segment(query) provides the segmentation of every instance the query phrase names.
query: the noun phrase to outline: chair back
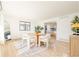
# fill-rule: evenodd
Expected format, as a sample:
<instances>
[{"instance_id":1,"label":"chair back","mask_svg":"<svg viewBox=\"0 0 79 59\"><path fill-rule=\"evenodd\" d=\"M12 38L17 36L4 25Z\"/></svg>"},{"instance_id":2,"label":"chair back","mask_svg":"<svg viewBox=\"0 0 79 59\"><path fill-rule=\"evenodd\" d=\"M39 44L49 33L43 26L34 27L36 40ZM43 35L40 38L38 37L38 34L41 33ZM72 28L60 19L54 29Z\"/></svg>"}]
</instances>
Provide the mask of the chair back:
<instances>
[{"instance_id":1,"label":"chair back","mask_svg":"<svg viewBox=\"0 0 79 59\"><path fill-rule=\"evenodd\" d=\"M40 39L49 39L50 38L50 34L44 34L46 35L42 35L41 34Z\"/></svg>"}]
</instances>

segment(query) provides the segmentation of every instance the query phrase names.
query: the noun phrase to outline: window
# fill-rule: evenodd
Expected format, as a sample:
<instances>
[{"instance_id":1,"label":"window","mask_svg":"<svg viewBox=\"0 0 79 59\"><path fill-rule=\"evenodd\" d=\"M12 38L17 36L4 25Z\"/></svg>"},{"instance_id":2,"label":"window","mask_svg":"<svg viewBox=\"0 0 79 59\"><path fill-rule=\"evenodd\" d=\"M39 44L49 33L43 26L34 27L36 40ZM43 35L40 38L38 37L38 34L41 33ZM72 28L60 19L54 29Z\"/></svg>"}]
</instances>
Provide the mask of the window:
<instances>
[{"instance_id":1,"label":"window","mask_svg":"<svg viewBox=\"0 0 79 59\"><path fill-rule=\"evenodd\" d=\"M31 23L29 22L24 21L20 21L19 26L19 30L22 31L30 31Z\"/></svg>"}]
</instances>

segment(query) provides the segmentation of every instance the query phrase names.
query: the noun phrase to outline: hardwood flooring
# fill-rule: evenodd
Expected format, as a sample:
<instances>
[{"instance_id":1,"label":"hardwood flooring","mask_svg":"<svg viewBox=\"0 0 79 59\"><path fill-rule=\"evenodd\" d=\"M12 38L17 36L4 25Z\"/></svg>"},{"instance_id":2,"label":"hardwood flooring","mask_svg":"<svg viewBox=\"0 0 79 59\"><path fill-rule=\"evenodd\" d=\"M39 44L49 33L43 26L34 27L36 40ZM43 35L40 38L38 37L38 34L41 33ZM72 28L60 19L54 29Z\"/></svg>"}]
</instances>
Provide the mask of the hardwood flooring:
<instances>
[{"instance_id":1,"label":"hardwood flooring","mask_svg":"<svg viewBox=\"0 0 79 59\"><path fill-rule=\"evenodd\" d=\"M37 53L32 55L31 56L32 52L29 54L30 53L27 54L26 52L18 56L21 57L68 57L69 55L69 45L68 44L70 43L60 41L56 41L55 45L50 47L49 48L39 52L40 53Z\"/></svg>"},{"instance_id":2,"label":"hardwood flooring","mask_svg":"<svg viewBox=\"0 0 79 59\"><path fill-rule=\"evenodd\" d=\"M25 52L21 54L16 56L17 57L60 57L69 56L69 44L70 43L61 41L57 41L53 40L55 41L50 41L50 45L48 49L43 50L37 53L33 54L33 52L30 52L30 54L26 52ZM15 57L16 52L14 48L10 48L13 47L11 46L17 43L15 42L12 44L11 42L14 42L12 41L7 43L4 45L6 46L1 46L0 44L0 55L4 57L9 57L14 56ZM4 55L1 55L1 51L2 53ZM8 43L11 43L10 46ZM44 48L43 46L42 48ZM4 52L5 50L5 54ZM52 43L53 42L55 43ZM4 49L4 47L5 47L5 48ZM8 49L8 47L9 47L9 48ZM14 50L11 50L12 49ZM14 51L15 51L15 52L14 53ZM9 53L9 54L8 55L8 53ZM14 54L14 55L13 56L13 54Z\"/></svg>"}]
</instances>

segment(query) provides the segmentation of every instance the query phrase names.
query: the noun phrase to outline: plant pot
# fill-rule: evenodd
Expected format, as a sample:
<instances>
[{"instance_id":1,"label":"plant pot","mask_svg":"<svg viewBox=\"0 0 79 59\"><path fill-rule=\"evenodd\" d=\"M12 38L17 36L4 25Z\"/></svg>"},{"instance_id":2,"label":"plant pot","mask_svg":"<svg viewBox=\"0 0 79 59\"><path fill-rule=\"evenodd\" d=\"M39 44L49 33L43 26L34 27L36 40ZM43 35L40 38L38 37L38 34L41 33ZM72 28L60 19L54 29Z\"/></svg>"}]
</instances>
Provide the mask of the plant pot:
<instances>
[{"instance_id":1,"label":"plant pot","mask_svg":"<svg viewBox=\"0 0 79 59\"><path fill-rule=\"evenodd\" d=\"M40 32L36 32L36 35L40 35Z\"/></svg>"}]
</instances>

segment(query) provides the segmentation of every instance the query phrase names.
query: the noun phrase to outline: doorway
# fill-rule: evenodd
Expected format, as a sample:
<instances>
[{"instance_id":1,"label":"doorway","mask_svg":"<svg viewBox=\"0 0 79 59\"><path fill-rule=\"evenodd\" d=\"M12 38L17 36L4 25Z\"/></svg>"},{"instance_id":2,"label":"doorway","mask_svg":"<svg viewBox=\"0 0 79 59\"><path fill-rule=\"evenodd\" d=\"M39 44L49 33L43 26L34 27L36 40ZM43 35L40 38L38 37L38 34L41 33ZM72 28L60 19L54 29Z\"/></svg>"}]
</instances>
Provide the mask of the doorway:
<instances>
[{"instance_id":1,"label":"doorway","mask_svg":"<svg viewBox=\"0 0 79 59\"><path fill-rule=\"evenodd\" d=\"M51 37L56 37L57 24L56 22L46 22L45 25L45 34L48 33L52 34L51 35Z\"/></svg>"},{"instance_id":2,"label":"doorway","mask_svg":"<svg viewBox=\"0 0 79 59\"><path fill-rule=\"evenodd\" d=\"M45 26L45 34L49 33L51 38L50 37L49 44L51 46L55 43L56 39L57 34L56 36L57 30L57 23L55 22L46 22L44 28Z\"/></svg>"}]
</instances>

